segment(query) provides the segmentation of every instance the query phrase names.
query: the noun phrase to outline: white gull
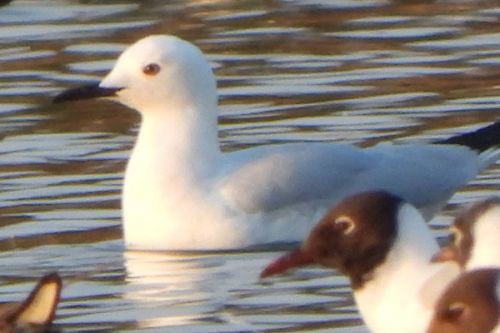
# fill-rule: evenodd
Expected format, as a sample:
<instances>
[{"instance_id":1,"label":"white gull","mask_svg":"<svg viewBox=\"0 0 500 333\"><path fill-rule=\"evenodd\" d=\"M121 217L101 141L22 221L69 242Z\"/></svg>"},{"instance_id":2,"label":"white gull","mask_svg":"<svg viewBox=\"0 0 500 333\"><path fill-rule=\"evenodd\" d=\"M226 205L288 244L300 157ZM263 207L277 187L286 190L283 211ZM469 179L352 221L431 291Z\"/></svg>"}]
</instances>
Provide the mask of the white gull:
<instances>
[{"instance_id":1,"label":"white gull","mask_svg":"<svg viewBox=\"0 0 500 333\"><path fill-rule=\"evenodd\" d=\"M383 189L401 196L416 206L429 218L442 206L457 189L467 183L498 156L478 152L487 149L490 144L481 140L483 131L453 138L440 144L397 145L383 144L365 149L346 144L294 144L259 147L223 154L218 143L216 81L210 66L201 51L190 43L172 36L155 35L143 38L124 51L109 74L98 84L69 90L57 96L55 102L97 97L112 98L138 111L142 117L139 134L126 169L122 199L124 239L129 248L156 250L206 250L243 248L259 244L296 241L302 240L312 226L312 222L324 213L327 206L350 194L366 190ZM488 134L500 127L500 122L485 129ZM499 138L495 134L493 144L498 144Z\"/></svg>"}]
</instances>

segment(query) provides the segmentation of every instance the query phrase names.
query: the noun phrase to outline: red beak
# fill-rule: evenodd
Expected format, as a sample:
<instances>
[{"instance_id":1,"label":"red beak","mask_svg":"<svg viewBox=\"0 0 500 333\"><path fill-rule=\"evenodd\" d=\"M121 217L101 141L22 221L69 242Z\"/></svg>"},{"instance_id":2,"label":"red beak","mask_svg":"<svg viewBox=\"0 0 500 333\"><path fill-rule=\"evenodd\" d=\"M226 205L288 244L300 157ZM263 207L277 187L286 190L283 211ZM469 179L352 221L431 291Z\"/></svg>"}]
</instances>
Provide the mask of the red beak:
<instances>
[{"instance_id":1,"label":"red beak","mask_svg":"<svg viewBox=\"0 0 500 333\"><path fill-rule=\"evenodd\" d=\"M260 278L266 278L273 275L281 274L292 268L304 266L309 265L314 263L314 261L310 254L306 251L299 247L284 255L272 262L260 273Z\"/></svg>"},{"instance_id":2,"label":"red beak","mask_svg":"<svg viewBox=\"0 0 500 333\"><path fill-rule=\"evenodd\" d=\"M445 246L440 249L441 250L432 256L431 262L436 263L440 262L453 261L457 261L458 263L458 255L457 251L453 248L449 246Z\"/></svg>"}]
</instances>

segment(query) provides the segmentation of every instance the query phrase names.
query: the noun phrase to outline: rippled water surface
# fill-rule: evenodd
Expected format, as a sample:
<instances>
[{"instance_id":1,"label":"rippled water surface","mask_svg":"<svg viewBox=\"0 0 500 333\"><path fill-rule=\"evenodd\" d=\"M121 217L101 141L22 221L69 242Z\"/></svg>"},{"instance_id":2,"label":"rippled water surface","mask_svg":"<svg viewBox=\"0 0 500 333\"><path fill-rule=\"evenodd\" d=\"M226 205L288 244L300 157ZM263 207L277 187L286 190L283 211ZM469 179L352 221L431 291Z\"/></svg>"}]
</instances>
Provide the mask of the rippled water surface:
<instances>
[{"instance_id":1,"label":"rippled water surface","mask_svg":"<svg viewBox=\"0 0 500 333\"><path fill-rule=\"evenodd\" d=\"M424 142L471 130L500 118L500 5L495 1L268 0L264 1L135 1L17 0L0 7L0 251L0 300L18 300L45 271L58 270L66 282L56 324L65 331L182 332L327 332L364 332L345 279L318 268L299 271L271 281L259 282L257 273L281 251L190 254L125 252L121 240L119 197L124 166L137 130L138 116L120 105L99 101L51 106L50 97L65 88L98 80L109 70L118 54L129 44L146 35L164 33L177 35L195 43L206 53L214 67L220 90L220 142L225 151L249 146L302 141L330 141L370 145L381 141ZM500 167L498 163L453 197L448 208L432 222L438 235L459 206L498 192L500 184Z\"/></svg>"}]
</instances>

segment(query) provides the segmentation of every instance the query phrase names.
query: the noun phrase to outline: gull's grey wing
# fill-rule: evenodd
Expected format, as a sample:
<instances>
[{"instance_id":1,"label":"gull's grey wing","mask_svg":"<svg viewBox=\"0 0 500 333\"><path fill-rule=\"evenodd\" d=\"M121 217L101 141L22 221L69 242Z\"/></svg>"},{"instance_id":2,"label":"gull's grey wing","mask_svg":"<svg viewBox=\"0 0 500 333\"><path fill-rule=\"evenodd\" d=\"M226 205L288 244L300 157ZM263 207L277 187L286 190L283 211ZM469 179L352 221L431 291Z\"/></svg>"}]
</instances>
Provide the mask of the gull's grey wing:
<instances>
[{"instance_id":1,"label":"gull's grey wing","mask_svg":"<svg viewBox=\"0 0 500 333\"><path fill-rule=\"evenodd\" d=\"M232 205L247 212L268 211L303 202L318 200L331 200L332 205L340 198L358 192L370 190L387 190L404 198L418 207L433 206L440 206L461 186L474 177L478 171L477 154L466 148L453 145L398 145L385 144L363 149L355 146L332 144L293 144L232 153L231 159L235 158L240 163L233 166L233 171L219 183L220 194Z\"/></svg>"},{"instance_id":2,"label":"gull's grey wing","mask_svg":"<svg viewBox=\"0 0 500 333\"><path fill-rule=\"evenodd\" d=\"M330 198L333 193L342 193L355 177L365 171L370 162L371 157L363 153L362 149L348 145L308 144L294 144L288 145L255 149L233 153L230 155L240 155L235 159L241 162L230 175L225 177L220 184L220 189L224 198L235 206L247 212L266 211L273 210L296 203ZM350 170L349 174L345 175L345 170ZM231 156L232 160L236 156Z\"/></svg>"}]
</instances>

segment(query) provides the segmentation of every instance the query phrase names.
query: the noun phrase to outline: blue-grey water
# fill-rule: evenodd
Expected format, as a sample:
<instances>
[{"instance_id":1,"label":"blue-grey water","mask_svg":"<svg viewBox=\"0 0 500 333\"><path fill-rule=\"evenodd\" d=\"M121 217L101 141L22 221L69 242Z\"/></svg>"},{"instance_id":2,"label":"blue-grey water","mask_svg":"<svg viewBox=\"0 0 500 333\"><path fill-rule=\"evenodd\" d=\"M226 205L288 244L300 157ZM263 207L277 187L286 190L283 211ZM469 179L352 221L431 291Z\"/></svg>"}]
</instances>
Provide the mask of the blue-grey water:
<instances>
[{"instance_id":1,"label":"blue-grey water","mask_svg":"<svg viewBox=\"0 0 500 333\"><path fill-rule=\"evenodd\" d=\"M199 45L213 64L220 90L220 142L225 151L256 145L305 141L345 142L366 145L384 141L425 142L465 132L500 118L500 5L497 1L259 0L138 1L15 0L0 7L0 302L20 299L43 273L54 270L61 272L66 284L56 320L58 327L70 332L365 332L352 300L347 281L330 271L314 268L297 271L277 279L259 282L258 272L281 251L190 254L132 252L123 249L120 225L120 190L125 162L137 131L138 115L119 105L101 101L73 104L52 105L49 98L65 88L96 81L112 67L115 58L127 45L146 35L167 33L177 35ZM444 233L446 225L461 206L496 193L500 187L500 164L494 165L473 182L459 191L432 224L438 236Z\"/></svg>"}]
</instances>

